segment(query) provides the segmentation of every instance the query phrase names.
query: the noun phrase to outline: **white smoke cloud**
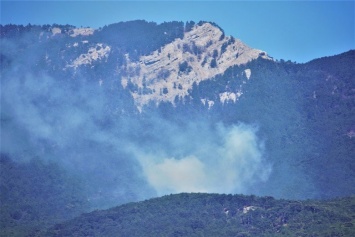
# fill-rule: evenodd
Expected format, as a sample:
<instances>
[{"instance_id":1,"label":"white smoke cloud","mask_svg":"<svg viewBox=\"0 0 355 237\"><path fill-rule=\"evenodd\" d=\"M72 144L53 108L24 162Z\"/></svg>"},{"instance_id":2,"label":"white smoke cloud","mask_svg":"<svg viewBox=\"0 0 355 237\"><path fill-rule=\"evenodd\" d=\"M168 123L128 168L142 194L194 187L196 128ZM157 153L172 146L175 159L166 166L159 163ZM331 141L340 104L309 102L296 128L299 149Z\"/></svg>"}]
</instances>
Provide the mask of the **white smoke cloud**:
<instances>
[{"instance_id":1,"label":"white smoke cloud","mask_svg":"<svg viewBox=\"0 0 355 237\"><path fill-rule=\"evenodd\" d=\"M148 165L144 169L149 183L160 193L172 192L176 193L181 192L207 192L208 188L203 181L208 179L206 172L205 164L195 157L191 156L179 160L172 158L168 159L164 159L162 163L157 163Z\"/></svg>"},{"instance_id":2,"label":"white smoke cloud","mask_svg":"<svg viewBox=\"0 0 355 237\"><path fill-rule=\"evenodd\" d=\"M150 185L153 186L159 195L171 193L188 192L207 192L230 193L234 192L243 193L247 192L248 186L257 181L266 182L271 171L271 165L266 163L263 157L264 149L256 134L257 130L255 127L243 124L233 126L229 129L221 125L217 130L217 134L213 134L221 139L219 142L211 142L214 140L209 138L210 144L204 143L204 152L196 152L196 154L179 158L169 157L171 158L162 157L158 154L149 154L139 155L139 160L145 175ZM187 138L185 143L194 143L197 151L202 143L198 138L192 139Z\"/></svg>"},{"instance_id":3,"label":"white smoke cloud","mask_svg":"<svg viewBox=\"0 0 355 237\"><path fill-rule=\"evenodd\" d=\"M132 117L110 116L110 106L113 101L98 84L82 84L78 86L72 86L65 81L57 80L46 75L36 76L31 75L14 77L7 76L1 82L2 90L1 113L2 120L1 135L1 152L10 154L14 159L25 160L36 156L54 160L80 175L93 187L90 195L104 192L114 200L137 200L128 195L132 192L137 199L141 199L170 193L189 192L248 193L249 188L267 180L271 171L271 166L264 160L264 147L257 135L258 130L255 126L240 124L228 127L220 124L215 124L201 118L184 118L182 123L167 120L156 114L150 114L141 119ZM107 203L107 198L102 201Z\"/></svg>"}]
</instances>

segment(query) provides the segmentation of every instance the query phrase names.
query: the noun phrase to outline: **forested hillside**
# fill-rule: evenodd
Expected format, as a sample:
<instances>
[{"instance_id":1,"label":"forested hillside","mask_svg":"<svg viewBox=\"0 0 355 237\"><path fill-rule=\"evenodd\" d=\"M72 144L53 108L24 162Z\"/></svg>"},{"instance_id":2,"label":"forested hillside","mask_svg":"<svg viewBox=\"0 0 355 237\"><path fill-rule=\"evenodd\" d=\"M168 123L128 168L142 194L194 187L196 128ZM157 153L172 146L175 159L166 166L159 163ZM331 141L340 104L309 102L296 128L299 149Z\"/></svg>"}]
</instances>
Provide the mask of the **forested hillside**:
<instances>
[{"instance_id":1,"label":"forested hillside","mask_svg":"<svg viewBox=\"0 0 355 237\"><path fill-rule=\"evenodd\" d=\"M273 164L273 171L267 183L252 191L264 195L271 195L279 197L312 197L327 198L354 194L355 172L353 160L355 152L354 130L355 112L355 97L354 93L355 83L355 68L351 66L355 61L355 50L343 54L319 59L303 64L282 61L278 62L262 59L255 60L247 64L230 68L224 74L202 82L191 90L191 98L186 98L177 103L176 107L170 104L160 104L160 114L170 120L199 119L203 117L216 123L221 121L225 124L231 125L240 122L248 124L257 124L259 128L259 137L264 140L266 155ZM226 91L232 93L242 90L242 94L235 103L231 100L223 101L219 100L218 96ZM250 80L245 77L245 69L251 70ZM214 101L213 106L200 102L204 100Z\"/></svg>"},{"instance_id":2,"label":"forested hillside","mask_svg":"<svg viewBox=\"0 0 355 237\"><path fill-rule=\"evenodd\" d=\"M136 203L131 203L104 211L97 211L83 215L70 221L64 222L49 229L43 236L212 236L289 236L353 236L355 232L355 201L353 197L337 199L326 201L300 201L278 200L271 197L261 197L238 195L200 194L184 194L171 195Z\"/></svg>"},{"instance_id":3,"label":"forested hillside","mask_svg":"<svg viewBox=\"0 0 355 237\"><path fill-rule=\"evenodd\" d=\"M90 210L90 206L85 193L84 187L80 182L77 177L69 174L56 164L52 162L46 163L39 159L34 159L30 162L26 164L18 164L2 153L0 159L0 230L0 236L26 236L27 234L58 222L70 219L82 213Z\"/></svg>"}]
</instances>

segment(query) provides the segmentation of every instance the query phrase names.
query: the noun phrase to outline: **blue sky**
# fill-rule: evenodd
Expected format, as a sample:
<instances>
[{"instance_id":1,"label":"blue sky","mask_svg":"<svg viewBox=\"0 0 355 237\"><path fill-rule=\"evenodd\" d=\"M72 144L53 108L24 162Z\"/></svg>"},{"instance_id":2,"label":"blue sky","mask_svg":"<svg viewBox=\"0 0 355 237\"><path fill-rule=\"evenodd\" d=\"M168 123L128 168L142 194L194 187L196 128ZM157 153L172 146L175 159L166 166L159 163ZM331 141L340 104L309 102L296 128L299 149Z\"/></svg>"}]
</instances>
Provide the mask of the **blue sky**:
<instances>
[{"instance_id":1,"label":"blue sky","mask_svg":"<svg viewBox=\"0 0 355 237\"><path fill-rule=\"evenodd\" d=\"M184 22L192 20L196 22L202 20L215 22L225 30L226 35L230 35L240 39L251 47L261 49L266 51L275 58L301 62L305 62L318 57L328 56L344 52L355 48L355 0L351 1L210 1L1 1L1 24L50 24L54 23L63 24L69 24L77 26L90 26L96 28L116 22L140 19L157 22L171 21L175 20Z\"/></svg>"}]
</instances>

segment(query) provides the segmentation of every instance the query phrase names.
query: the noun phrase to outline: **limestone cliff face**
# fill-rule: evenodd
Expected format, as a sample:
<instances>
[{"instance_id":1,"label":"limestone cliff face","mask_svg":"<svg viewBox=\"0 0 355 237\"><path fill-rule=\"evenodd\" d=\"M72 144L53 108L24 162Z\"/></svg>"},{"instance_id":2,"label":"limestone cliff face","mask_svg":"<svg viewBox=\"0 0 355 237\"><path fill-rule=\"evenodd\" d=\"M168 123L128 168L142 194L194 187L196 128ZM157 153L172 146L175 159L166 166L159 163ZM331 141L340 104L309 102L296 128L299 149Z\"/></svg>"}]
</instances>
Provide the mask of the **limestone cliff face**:
<instances>
[{"instance_id":1,"label":"limestone cliff face","mask_svg":"<svg viewBox=\"0 0 355 237\"><path fill-rule=\"evenodd\" d=\"M259 57L271 59L265 52L255 49L249 47L239 40L229 36L225 37L223 32L217 27L209 23L194 26L192 30L185 33L183 39L177 39L146 56L141 56L139 61L131 62L128 55L126 55L127 65L122 68L126 73L122 80L122 85L125 87L130 83L134 85L137 90L131 92L136 104L139 109L152 101L157 104L162 101L174 103L176 97L183 97L188 95L188 90L192 88L193 83L198 83L203 80L211 78L219 74L223 74L227 68L236 65L244 64Z\"/></svg>"},{"instance_id":2,"label":"limestone cliff face","mask_svg":"<svg viewBox=\"0 0 355 237\"><path fill-rule=\"evenodd\" d=\"M61 59L66 62L63 70L72 72L75 76L79 69L86 68L93 69L99 65L103 66L107 72L115 75L125 89L129 90L134 100L136 108L141 111L145 105L152 103L157 105L161 102L169 102L173 104L177 99L181 100L189 95L194 83L198 85L201 81L210 79L225 72L230 67L247 63L260 57L272 60L264 51L252 48L231 36L225 36L223 31L217 26L212 23L205 22L194 25L190 30L182 29L181 36L173 38L166 43L162 43L160 48L156 47L149 53L142 53L139 57L133 56L131 51L117 43L116 35L122 34L122 32L113 30L109 35L116 39L113 41L99 34L103 30L96 30L89 28L70 28L66 30L56 27L50 29L51 33L48 37L62 38L63 44L62 53L68 56ZM243 93L242 83L237 90L221 92L218 100L222 103L236 102ZM216 101L206 98L201 98L201 102L211 108ZM244 73L244 85L251 78L251 69L246 69ZM99 85L107 82L108 78L100 78ZM167 29L159 32L166 36L170 34ZM50 55L45 58L49 62L54 55ZM149 39L147 44L152 41L157 39ZM119 63L117 58L124 58Z\"/></svg>"}]
</instances>

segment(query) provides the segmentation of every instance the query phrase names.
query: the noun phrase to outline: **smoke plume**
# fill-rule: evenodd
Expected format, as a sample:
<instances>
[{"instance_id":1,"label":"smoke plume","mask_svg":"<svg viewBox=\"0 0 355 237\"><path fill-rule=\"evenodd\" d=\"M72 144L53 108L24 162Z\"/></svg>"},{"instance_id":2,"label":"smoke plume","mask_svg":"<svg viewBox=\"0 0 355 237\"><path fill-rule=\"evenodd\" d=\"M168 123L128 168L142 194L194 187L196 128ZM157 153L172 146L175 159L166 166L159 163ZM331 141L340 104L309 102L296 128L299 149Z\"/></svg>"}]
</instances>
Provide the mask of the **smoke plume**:
<instances>
[{"instance_id":1,"label":"smoke plume","mask_svg":"<svg viewBox=\"0 0 355 237\"><path fill-rule=\"evenodd\" d=\"M169 156L159 153L146 153L138 155L138 159L142 165L144 173L148 180L149 184L153 186L159 195L170 193L189 192L206 192L229 193L244 193L248 191L248 186L260 181L266 181L271 171L271 166L265 162L263 155L264 151L263 144L256 135L257 128L243 124L239 124L229 128L219 125L216 131L212 132L207 131L203 131L201 136L201 130L194 129L195 135L187 134L184 140L189 145L193 144L194 150L185 156ZM182 151L186 146L181 144L175 148ZM169 138L171 143L174 143L175 135L171 134ZM177 154L180 152L169 152L173 154Z\"/></svg>"},{"instance_id":2,"label":"smoke plume","mask_svg":"<svg viewBox=\"0 0 355 237\"><path fill-rule=\"evenodd\" d=\"M258 127L241 123L233 126L227 126L220 123L215 124L203 118L183 119L183 123L173 122L154 113L139 114L138 110L131 109L134 101L121 87L120 80L108 80L103 82L96 78L87 77L84 70L77 69L75 77L70 77L70 73L63 72L54 75L41 71L32 70L33 62L40 62L43 49L35 48L23 52L22 57L17 57L16 48L11 42L3 40L9 51L1 50L2 57L8 60L7 66L2 68L1 83L1 153L5 153L18 162L25 162L35 157L56 162L85 181L89 199L98 209L130 201L134 201L168 193L193 192L248 193L252 185L267 181L272 167L266 160L263 142L257 137Z\"/></svg>"}]
</instances>

